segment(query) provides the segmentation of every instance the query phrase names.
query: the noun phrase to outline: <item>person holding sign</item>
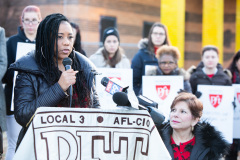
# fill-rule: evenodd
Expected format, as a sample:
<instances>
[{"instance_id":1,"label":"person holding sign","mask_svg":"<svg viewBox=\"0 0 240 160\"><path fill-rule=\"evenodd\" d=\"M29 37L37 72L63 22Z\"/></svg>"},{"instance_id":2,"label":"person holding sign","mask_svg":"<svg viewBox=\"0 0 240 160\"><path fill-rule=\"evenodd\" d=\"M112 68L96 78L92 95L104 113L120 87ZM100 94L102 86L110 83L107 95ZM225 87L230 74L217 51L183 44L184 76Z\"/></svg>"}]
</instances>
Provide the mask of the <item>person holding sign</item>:
<instances>
[{"instance_id":1,"label":"person holding sign","mask_svg":"<svg viewBox=\"0 0 240 160\"><path fill-rule=\"evenodd\" d=\"M232 76L232 83L235 84L240 84L240 49L234 56L232 61L229 67L230 72L231 70ZM238 159L240 160L240 139L233 139L233 141L230 152L229 153L226 157L226 160Z\"/></svg>"},{"instance_id":2,"label":"person holding sign","mask_svg":"<svg viewBox=\"0 0 240 160\"><path fill-rule=\"evenodd\" d=\"M72 103L71 107L80 108L98 108L99 106L98 97L95 90L94 75L95 77L95 66L83 55L73 50L73 33L72 28L68 20L64 15L58 13L49 15L40 23L37 33L36 42L36 50L29 53L15 62L10 67L18 72L18 75L16 79L14 103L15 103L15 117L17 121L23 128L19 135L18 144L20 143L27 129L29 123L37 108L44 106L49 107L65 107L69 106L70 94L66 92L71 85L73 89ZM63 59L70 57L72 60L72 69L65 70Z\"/></svg>"},{"instance_id":3,"label":"person holding sign","mask_svg":"<svg viewBox=\"0 0 240 160\"><path fill-rule=\"evenodd\" d=\"M184 77L184 81L183 82L184 86L184 90L188 92L192 93L190 84L189 82L190 74L183 69L179 69L178 66L178 61L180 57L180 52L177 47L164 45L163 46L159 48L156 52L156 56L158 60L159 67L145 74L148 75L180 75Z\"/></svg>"},{"instance_id":4,"label":"person holding sign","mask_svg":"<svg viewBox=\"0 0 240 160\"><path fill-rule=\"evenodd\" d=\"M206 160L217 160L227 154L228 149L229 145L222 137L219 131L215 130L215 128L208 123L203 122L199 122L202 115L203 106L201 102L197 98L196 96L190 93L182 92L178 95L177 95L172 103L171 108L170 117L170 121L165 123L160 127L158 129L160 133L164 143L170 154L173 159Z\"/></svg>"},{"instance_id":5,"label":"person holding sign","mask_svg":"<svg viewBox=\"0 0 240 160\"><path fill-rule=\"evenodd\" d=\"M156 68L158 65L158 61L156 57L156 52L159 47L163 45L170 45L170 44L167 32L167 27L162 24L158 22L157 22L152 25L152 26L149 32L148 39L147 38L140 40L139 44L138 45L139 49L138 51L133 58L131 67L133 70L133 88L136 95L139 95L139 91L141 90L142 84L142 76L145 75L147 68Z\"/></svg>"},{"instance_id":6,"label":"person holding sign","mask_svg":"<svg viewBox=\"0 0 240 160\"><path fill-rule=\"evenodd\" d=\"M192 89L193 94L198 94L197 91L197 85L201 84L204 85L226 85L228 86L232 84L230 78L227 73L224 72L222 67L221 64L217 63L219 62L219 52L218 48L214 46L208 45L209 46L205 46L202 51L202 60L195 70L192 74L190 78L190 82Z\"/></svg>"},{"instance_id":7,"label":"person holding sign","mask_svg":"<svg viewBox=\"0 0 240 160\"><path fill-rule=\"evenodd\" d=\"M117 29L113 27L109 27L104 30L102 42L103 43L103 47L102 47L95 53L88 58L94 63L96 67L101 68L126 68L126 69L130 68L130 62L129 60L124 53L124 51L120 46L120 39L119 34Z\"/></svg>"},{"instance_id":8,"label":"person holding sign","mask_svg":"<svg viewBox=\"0 0 240 160\"><path fill-rule=\"evenodd\" d=\"M36 6L26 6L23 10L20 18L20 22L21 26L18 27L18 34L10 37L7 42L7 44L8 68L12 62L13 63L14 63L16 59L17 47L18 42L31 43L35 43L35 40L38 26L42 19L40 9ZM14 111L11 110L12 100L13 82L14 72L12 69L8 69L3 79L3 83L5 83L5 90L4 88L6 102L7 110L7 114L6 118L7 124L7 131L8 147L6 156L6 160L11 160L15 152L17 138L21 128L21 126L19 126L15 120L14 115Z\"/></svg>"}]
</instances>

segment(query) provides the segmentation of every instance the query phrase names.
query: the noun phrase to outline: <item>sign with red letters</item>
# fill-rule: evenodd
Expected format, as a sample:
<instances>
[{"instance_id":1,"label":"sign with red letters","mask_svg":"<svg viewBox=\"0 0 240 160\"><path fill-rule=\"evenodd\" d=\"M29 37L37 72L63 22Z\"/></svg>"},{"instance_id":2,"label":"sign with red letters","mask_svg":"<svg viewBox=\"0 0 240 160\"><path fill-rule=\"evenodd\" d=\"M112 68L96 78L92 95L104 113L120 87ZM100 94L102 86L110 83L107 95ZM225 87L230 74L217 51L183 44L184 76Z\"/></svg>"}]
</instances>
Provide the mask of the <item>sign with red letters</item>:
<instances>
[{"instance_id":1,"label":"sign with red letters","mask_svg":"<svg viewBox=\"0 0 240 160\"><path fill-rule=\"evenodd\" d=\"M212 105L212 106L216 108L217 107L218 107L222 100L222 95L218 94L209 94L209 98Z\"/></svg>"},{"instance_id":2,"label":"sign with red letters","mask_svg":"<svg viewBox=\"0 0 240 160\"><path fill-rule=\"evenodd\" d=\"M145 96L154 101L157 102L159 107L158 108L164 115L165 116L165 120L167 121L169 116L170 111L170 107L173 100L180 90L181 89L183 89L183 76L143 76L142 87L143 96Z\"/></svg>"},{"instance_id":3,"label":"sign with red letters","mask_svg":"<svg viewBox=\"0 0 240 160\"><path fill-rule=\"evenodd\" d=\"M240 139L240 124L239 126L240 122L240 84L233 84L234 90L234 94L235 98L234 103L235 101L234 112L233 127L233 138Z\"/></svg>"},{"instance_id":4,"label":"sign with red letters","mask_svg":"<svg viewBox=\"0 0 240 160\"><path fill-rule=\"evenodd\" d=\"M234 100L234 88L231 86L227 86L207 85L198 85L198 91L202 93L201 97L199 98L200 100L203 104L203 113L201 119L201 120L209 122L212 125L216 127L216 129L220 131L225 139L230 143L232 142L233 134L233 107L232 103Z\"/></svg>"},{"instance_id":5,"label":"sign with red letters","mask_svg":"<svg viewBox=\"0 0 240 160\"><path fill-rule=\"evenodd\" d=\"M167 99L168 94L169 96L170 88L172 86L168 85L156 85L156 90L158 95L160 99L165 100L166 97Z\"/></svg>"}]
</instances>

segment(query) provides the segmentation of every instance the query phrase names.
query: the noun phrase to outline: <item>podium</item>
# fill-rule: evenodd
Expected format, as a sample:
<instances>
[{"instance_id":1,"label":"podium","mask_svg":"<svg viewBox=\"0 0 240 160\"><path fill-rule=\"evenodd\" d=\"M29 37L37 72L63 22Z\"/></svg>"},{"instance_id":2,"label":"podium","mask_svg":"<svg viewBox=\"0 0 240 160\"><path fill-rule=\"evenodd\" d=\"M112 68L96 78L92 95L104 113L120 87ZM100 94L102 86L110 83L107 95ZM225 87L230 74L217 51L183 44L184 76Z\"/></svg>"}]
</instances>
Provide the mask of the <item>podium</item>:
<instances>
[{"instance_id":1,"label":"podium","mask_svg":"<svg viewBox=\"0 0 240 160\"><path fill-rule=\"evenodd\" d=\"M162 159L167 160L171 158L148 112L143 110L131 110L115 109L113 110L107 109L65 108L49 107L39 107L14 157L14 160L24 159L25 160L76 160L156 160Z\"/></svg>"}]
</instances>

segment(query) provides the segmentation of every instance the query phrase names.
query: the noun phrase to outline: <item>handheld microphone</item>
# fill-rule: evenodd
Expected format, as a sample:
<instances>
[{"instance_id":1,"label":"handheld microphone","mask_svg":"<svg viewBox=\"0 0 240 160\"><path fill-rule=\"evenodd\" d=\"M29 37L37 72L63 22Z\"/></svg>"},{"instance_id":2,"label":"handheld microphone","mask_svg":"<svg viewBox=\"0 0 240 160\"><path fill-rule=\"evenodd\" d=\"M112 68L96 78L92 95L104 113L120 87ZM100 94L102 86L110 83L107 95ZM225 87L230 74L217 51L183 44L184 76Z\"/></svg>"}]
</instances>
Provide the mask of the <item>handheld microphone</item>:
<instances>
[{"instance_id":1,"label":"handheld microphone","mask_svg":"<svg viewBox=\"0 0 240 160\"><path fill-rule=\"evenodd\" d=\"M127 88L128 90L129 86L124 86L122 83L122 82L115 78L116 79L112 79L110 80L109 78L105 77L103 77L101 81L101 84L106 87L105 91L113 95L114 93L119 92L126 92L127 94Z\"/></svg>"},{"instance_id":2,"label":"handheld microphone","mask_svg":"<svg viewBox=\"0 0 240 160\"><path fill-rule=\"evenodd\" d=\"M141 98L141 101L139 101L139 110L147 110L152 118L154 123L158 127L164 122L165 118L165 117L158 109L154 107L156 102L153 101L147 98L148 97L140 96L144 98ZM126 106L130 108L132 108L131 104L126 93L122 92L115 92L113 96L113 101L119 106ZM150 105L145 105L149 103L150 102L144 102L144 99L145 98L147 99L153 102L154 102L152 106ZM137 98L139 99L139 95Z\"/></svg>"},{"instance_id":3,"label":"handheld microphone","mask_svg":"<svg viewBox=\"0 0 240 160\"><path fill-rule=\"evenodd\" d=\"M72 68L71 66L72 64L72 59L68 57L67 57L63 59L63 62L62 62L65 68L65 70L68 70ZM72 101L72 96L73 90L72 85L70 85L68 90L69 98L70 98L69 101L69 107L71 107Z\"/></svg>"}]
</instances>

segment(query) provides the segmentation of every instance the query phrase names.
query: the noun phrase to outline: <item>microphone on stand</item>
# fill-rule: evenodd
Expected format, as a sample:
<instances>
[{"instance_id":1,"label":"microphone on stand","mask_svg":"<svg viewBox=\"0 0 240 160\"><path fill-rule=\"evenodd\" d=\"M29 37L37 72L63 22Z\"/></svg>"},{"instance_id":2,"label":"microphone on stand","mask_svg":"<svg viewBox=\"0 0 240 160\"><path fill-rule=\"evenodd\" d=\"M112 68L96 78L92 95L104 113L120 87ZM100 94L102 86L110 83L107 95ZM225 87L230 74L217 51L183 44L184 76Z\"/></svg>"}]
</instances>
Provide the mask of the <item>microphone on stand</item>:
<instances>
[{"instance_id":1,"label":"microphone on stand","mask_svg":"<svg viewBox=\"0 0 240 160\"><path fill-rule=\"evenodd\" d=\"M63 62L63 64L65 68L65 70L68 70L72 68L71 66L72 64L72 59L68 57L66 58L64 58L62 64ZM72 103L72 96L73 90L72 85L70 85L68 90L69 98L69 107L71 107Z\"/></svg>"},{"instance_id":2,"label":"microphone on stand","mask_svg":"<svg viewBox=\"0 0 240 160\"><path fill-rule=\"evenodd\" d=\"M113 95L114 93L119 92L126 92L127 94L127 88L128 90L129 86L125 86L121 81L115 78L110 80L109 78L105 77L103 77L101 81L101 84L106 87L105 91Z\"/></svg>"},{"instance_id":3,"label":"microphone on stand","mask_svg":"<svg viewBox=\"0 0 240 160\"><path fill-rule=\"evenodd\" d=\"M138 110L147 110L152 118L154 123L158 127L164 122L165 118L165 117L157 108L157 103L151 100L146 97L142 96L138 96L137 98L139 102L138 108L140 109ZM133 109L133 108L126 93L122 92L117 92L113 94L113 101L119 106L123 108L126 108Z\"/></svg>"}]
</instances>

